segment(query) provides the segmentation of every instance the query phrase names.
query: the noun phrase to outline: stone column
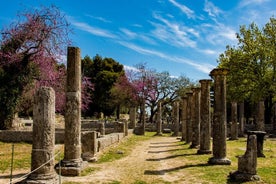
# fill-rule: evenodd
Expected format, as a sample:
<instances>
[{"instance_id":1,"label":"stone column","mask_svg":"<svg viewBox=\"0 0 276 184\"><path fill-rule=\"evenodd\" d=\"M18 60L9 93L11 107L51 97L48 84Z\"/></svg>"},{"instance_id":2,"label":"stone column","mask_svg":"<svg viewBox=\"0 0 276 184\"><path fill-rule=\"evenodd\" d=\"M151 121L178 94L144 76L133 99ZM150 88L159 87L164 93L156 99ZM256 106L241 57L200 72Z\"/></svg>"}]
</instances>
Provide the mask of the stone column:
<instances>
[{"instance_id":1,"label":"stone column","mask_svg":"<svg viewBox=\"0 0 276 184\"><path fill-rule=\"evenodd\" d=\"M131 107L130 110L130 127L129 125L130 129L134 129L136 126L136 107Z\"/></svg>"},{"instance_id":2,"label":"stone column","mask_svg":"<svg viewBox=\"0 0 276 184\"><path fill-rule=\"evenodd\" d=\"M81 146L81 62L80 49L76 47L68 47L67 64L67 82L66 97L65 120L65 124L64 147L64 160L61 161L61 175L68 176L79 176L82 169Z\"/></svg>"},{"instance_id":3,"label":"stone column","mask_svg":"<svg viewBox=\"0 0 276 184\"><path fill-rule=\"evenodd\" d=\"M55 136L55 93L53 89L48 87L41 87L37 92L34 97L33 118L33 139L31 163L31 171L32 171L40 167L42 167L29 175L25 182L26 183L39 183L43 184L52 183L57 183L58 179L56 173L54 169L54 158Z\"/></svg>"},{"instance_id":4,"label":"stone column","mask_svg":"<svg viewBox=\"0 0 276 184\"><path fill-rule=\"evenodd\" d=\"M237 119L238 119L237 115L238 117L237 112L237 102L231 102L231 120L230 133L231 131L230 136L230 140L238 140L238 122Z\"/></svg>"},{"instance_id":5,"label":"stone column","mask_svg":"<svg viewBox=\"0 0 276 184\"><path fill-rule=\"evenodd\" d=\"M214 117L213 124L213 157L209 159L208 163L210 164L221 165L230 165L231 161L230 160L226 158L226 104L226 76L229 70L225 69L218 68L211 71L210 75L214 80L214 112L213 119Z\"/></svg>"},{"instance_id":6,"label":"stone column","mask_svg":"<svg viewBox=\"0 0 276 184\"><path fill-rule=\"evenodd\" d=\"M157 135L160 135L161 137L162 133L162 102L160 101L158 102L158 106L157 121Z\"/></svg>"},{"instance_id":7,"label":"stone column","mask_svg":"<svg viewBox=\"0 0 276 184\"><path fill-rule=\"evenodd\" d=\"M182 109L181 113L182 111L181 117L182 115L182 136L181 141L186 141L187 125L187 97L185 97L187 96L183 97L182 102Z\"/></svg>"},{"instance_id":8,"label":"stone column","mask_svg":"<svg viewBox=\"0 0 276 184\"><path fill-rule=\"evenodd\" d=\"M260 180L260 178L257 174L257 140L256 135L250 135L247 140L247 146L246 151L244 155L238 158L238 170L234 172L231 172L229 176L231 180L242 182L252 181L256 181Z\"/></svg>"},{"instance_id":9,"label":"stone column","mask_svg":"<svg viewBox=\"0 0 276 184\"><path fill-rule=\"evenodd\" d=\"M244 113L244 103L242 102L240 103L239 104L239 133L238 133L240 137L244 137L244 124L245 120Z\"/></svg>"},{"instance_id":10,"label":"stone column","mask_svg":"<svg viewBox=\"0 0 276 184\"><path fill-rule=\"evenodd\" d=\"M105 122L103 120L99 120L98 127L99 125L99 131L102 137L103 136L105 135Z\"/></svg>"},{"instance_id":11,"label":"stone column","mask_svg":"<svg viewBox=\"0 0 276 184\"><path fill-rule=\"evenodd\" d=\"M265 111L264 100L260 100L258 103L257 108L256 125L256 129L259 131L265 131L265 126L264 122L265 116L264 117Z\"/></svg>"},{"instance_id":12,"label":"stone column","mask_svg":"<svg viewBox=\"0 0 276 184\"><path fill-rule=\"evenodd\" d=\"M187 101L187 126L186 139L186 143L190 143L192 140L192 123L191 116L193 104L193 93L191 92L187 92L186 94L188 98Z\"/></svg>"},{"instance_id":13,"label":"stone column","mask_svg":"<svg viewBox=\"0 0 276 184\"><path fill-rule=\"evenodd\" d=\"M192 138L192 143L190 147L191 148L199 148L200 140L200 91L201 89L197 87L192 89L194 94L194 104L193 109L194 107L194 113L192 113L193 117L192 116L193 122L192 127L193 131Z\"/></svg>"},{"instance_id":14,"label":"stone column","mask_svg":"<svg viewBox=\"0 0 276 184\"><path fill-rule=\"evenodd\" d=\"M174 109L173 113L174 112L173 116L174 120L174 131L173 136L178 136L179 132L179 103L180 102L176 101L174 103Z\"/></svg>"},{"instance_id":15,"label":"stone column","mask_svg":"<svg viewBox=\"0 0 276 184\"><path fill-rule=\"evenodd\" d=\"M210 154L211 152L210 148L211 128L211 116L210 112L211 107L210 98L210 85L212 80L208 79L204 79L206 80L201 80L199 81L201 85L201 89L200 108L200 147L197 153L200 154Z\"/></svg>"},{"instance_id":16,"label":"stone column","mask_svg":"<svg viewBox=\"0 0 276 184\"><path fill-rule=\"evenodd\" d=\"M123 121L124 125L124 136L128 136L128 122L127 121Z\"/></svg>"}]
</instances>

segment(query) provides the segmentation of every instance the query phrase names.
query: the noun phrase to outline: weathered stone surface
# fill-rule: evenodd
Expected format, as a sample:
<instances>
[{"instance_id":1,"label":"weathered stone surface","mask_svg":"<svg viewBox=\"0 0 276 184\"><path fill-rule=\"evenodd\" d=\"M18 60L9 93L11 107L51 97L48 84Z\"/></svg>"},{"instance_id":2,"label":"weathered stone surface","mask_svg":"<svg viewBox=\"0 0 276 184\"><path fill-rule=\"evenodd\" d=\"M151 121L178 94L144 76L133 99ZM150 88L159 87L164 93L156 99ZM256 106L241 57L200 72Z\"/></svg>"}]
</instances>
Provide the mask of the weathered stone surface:
<instances>
[{"instance_id":1,"label":"weathered stone surface","mask_svg":"<svg viewBox=\"0 0 276 184\"><path fill-rule=\"evenodd\" d=\"M239 157L238 160L238 170L234 172L230 173L229 178L230 176L230 179L241 182L252 181L260 180L260 178L257 174L257 139L256 135L249 135L248 139L247 140L247 147L246 151L244 155Z\"/></svg>"},{"instance_id":2,"label":"weathered stone surface","mask_svg":"<svg viewBox=\"0 0 276 184\"><path fill-rule=\"evenodd\" d=\"M194 101L193 109L194 107L194 112L191 114L193 115L192 118L193 122L192 127L193 134L192 132L192 143L190 147L191 148L199 148L200 140L200 91L201 89L197 87L198 88L192 88L194 94L194 98L193 103Z\"/></svg>"},{"instance_id":3,"label":"weathered stone surface","mask_svg":"<svg viewBox=\"0 0 276 184\"><path fill-rule=\"evenodd\" d=\"M186 131L187 129L186 136L186 143L190 143L192 140L192 121L191 117L193 106L193 93L191 92L187 92L186 94L188 99L187 102L187 127Z\"/></svg>"},{"instance_id":4,"label":"weathered stone surface","mask_svg":"<svg viewBox=\"0 0 276 184\"><path fill-rule=\"evenodd\" d=\"M245 121L244 112L244 103L242 102L243 103L239 103L239 131L238 133L239 137L244 137L244 125Z\"/></svg>"},{"instance_id":5,"label":"weathered stone surface","mask_svg":"<svg viewBox=\"0 0 276 184\"><path fill-rule=\"evenodd\" d=\"M64 158L59 165L56 165L56 169L60 169L61 175L68 176L75 176L79 175L84 166L83 161L81 157L81 64L80 49L76 47L68 47L67 60L67 79L66 98L65 119L64 152Z\"/></svg>"},{"instance_id":6,"label":"weathered stone surface","mask_svg":"<svg viewBox=\"0 0 276 184\"><path fill-rule=\"evenodd\" d=\"M136 107L131 107L130 110L130 122L129 127L130 129L134 129L136 126Z\"/></svg>"},{"instance_id":7,"label":"weathered stone surface","mask_svg":"<svg viewBox=\"0 0 276 184\"><path fill-rule=\"evenodd\" d=\"M261 131L265 131L265 123L264 125L265 119L265 109L264 100L260 100L258 103L257 108L256 124L256 130Z\"/></svg>"},{"instance_id":8,"label":"weathered stone surface","mask_svg":"<svg viewBox=\"0 0 276 184\"><path fill-rule=\"evenodd\" d=\"M174 129L173 136L178 136L179 132L179 101L175 101L173 105L173 116L174 122L173 120L174 124Z\"/></svg>"},{"instance_id":9,"label":"weathered stone surface","mask_svg":"<svg viewBox=\"0 0 276 184\"><path fill-rule=\"evenodd\" d=\"M162 134L162 103L160 100L158 103L158 107L157 120L156 124L157 122L157 133L156 134L161 136Z\"/></svg>"},{"instance_id":10,"label":"weathered stone surface","mask_svg":"<svg viewBox=\"0 0 276 184\"><path fill-rule=\"evenodd\" d=\"M182 103L182 109L181 107L182 111L181 110L182 114L181 112L182 125L182 136L181 141L186 141L187 125L187 101L188 100L186 96L184 98L183 96Z\"/></svg>"},{"instance_id":11,"label":"weathered stone surface","mask_svg":"<svg viewBox=\"0 0 276 184\"><path fill-rule=\"evenodd\" d=\"M264 136L265 138L266 132L262 131L247 131L248 138L251 135L256 135L257 137L257 156L260 157L265 157L264 153L263 152Z\"/></svg>"},{"instance_id":12,"label":"weathered stone surface","mask_svg":"<svg viewBox=\"0 0 276 184\"><path fill-rule=\"evenodd\" d=\"M98 123L98 127L100 128L98 128L101 135L102 136L106 135L105 134L105 122L103 121L99 121Z\"/></svg>"},{"instance_id":13,"label":"weathered stone surface","mask_svg":"<svg viewBox=\"0 0 276 184\"><path fill-rule=\"evenodd\" d=\"M206 80L200 80L201 88L200 107L200 147L197 153L200 154L210 154L211 152L210 148L211 128L211 116L210 111L211 107L210 98L210 85L212 80L208 79L204 79Z\"/></svg>"},{"instance_id":14,"label":"weathered stone surface","mask_svg":"<svg viewBox=\"0 0 276 184\"><path fill-rule=\"evenodd\" d=\"M230 160L226 158L226 75L229 71L226 69L219 68L211 71L210 75L214 80L214 106L213 127L213 157L209 159L208 163L210 164L219 165L230 165L231 161Z\"/></svg>"},{"instance_id":15,"label":"weathered stone surface","mask_svg":"<svg viewBox=\"0 0 276 184\"><path fill-rule=\"evenodd\" d=\"M238 119L237 115L238 117L237 112L237 102L231 102L231 117L230 132L230 140L238 140L238 120L236 119Z\"/></svg>"},{"instance_id":16,"label":"weathered stone surface","mask_svg":"<svg viewBox=\"0 0 276 184\"><path fill-rule=\"evenodd\" d=\"M95 131L85 131L81 133L82 137L81 136L82 150L82 156L81 156L84 161L93 162L97 160L96 156L98 147L97 140L97 132Z\"/></svg>"},{"instance_id":17,"label":"weathered stone surface","mask_svg":"<svg viewBox=\"0 0 276 184\"><path fill-rule=\"evenodd\" d=\"M18 183L57 183L57 175L54 169L54 157L55 135L55 93L53 89L48 87L41 87L37 92L34 98L33 117L33 139L31 163L31 171L33 171L28 177L27 179Z\"/></svg>"}]
</instances>

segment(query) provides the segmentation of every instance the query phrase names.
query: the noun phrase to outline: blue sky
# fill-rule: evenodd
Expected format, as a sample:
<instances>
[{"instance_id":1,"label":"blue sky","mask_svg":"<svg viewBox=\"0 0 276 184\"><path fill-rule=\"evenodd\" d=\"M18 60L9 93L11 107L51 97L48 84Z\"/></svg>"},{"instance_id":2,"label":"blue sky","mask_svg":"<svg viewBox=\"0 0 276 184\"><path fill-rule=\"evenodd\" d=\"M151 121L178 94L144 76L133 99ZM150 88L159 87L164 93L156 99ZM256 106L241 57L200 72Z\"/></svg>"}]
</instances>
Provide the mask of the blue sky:
<instances>
[{"instance_id":1,"label":"blue sky","mask_svg":"<svg viewBox=\"0 0 276 184\"><path fill-rule=\"evenodd\" d=\"M86 55L93 57L97 54L103 57L110 57L127 67L133 67L140 63L146 63L147 67L159 71L157 72L167 71L173 76L185 75L194 81L209 78L209 72L217 66L217 60L219 55L224 52L226 45L236 45L237 41L235 35L239 30L240 25L248 25L253 22L262 27L269 21L269 18L276 15L276 0L229 0L227 1L217 0L105 0L11 0L1 2L0 13L0 28L9 25L16 17L17 12L21 10L33 7L47 6L51 4L55 5L65 14L73 29L74 34L70 36L73 42L73 46L77 46L81 49L82 57Z\"/></svg>"}]
</instances>

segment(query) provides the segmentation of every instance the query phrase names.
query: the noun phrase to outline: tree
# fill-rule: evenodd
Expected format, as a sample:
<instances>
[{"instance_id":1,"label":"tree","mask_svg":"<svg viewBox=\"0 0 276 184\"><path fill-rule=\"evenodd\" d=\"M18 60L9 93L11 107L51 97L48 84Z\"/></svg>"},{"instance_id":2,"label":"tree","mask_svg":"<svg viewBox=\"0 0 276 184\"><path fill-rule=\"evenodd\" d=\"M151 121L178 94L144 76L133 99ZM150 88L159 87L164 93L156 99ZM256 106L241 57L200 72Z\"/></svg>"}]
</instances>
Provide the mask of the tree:
<instances>
[{"instance_id":1,"label":"tree","mask_svg":"<svg viewBox=\"0 0 276 184\"><path fill-rule=\"evenodd\" d=\"M275 56L276 47L275 49L276 22L276 18L270 18L270 20L263 28L259 28L255 23L251 23L248 27L244 26L240 26L240 33L237 33L238 44L237 47L233 47L227 46L225 52L221 54L218 61L220 67L228 68L230 70L227 77L228 93L228 99L239 101L243 101L245 100L253 104L261 100L265 100L266 108L266 114L269 114L272 108L273 102L272 100L275 96L275 83L276 69ZM266 115L266 122L269 122L270 118Z\"/></svg>"},{"instance_id":2,"label":"tree","mask_svg":"<svg viewBox=\"0 0 276 184\"><path fill-rule=\"evenodd\" d=\"M94 88L91 92L91 98L92 102L89 106L89 111L86 115L92 115L102 112L106 115L110 115L115 111L116 105L112 103L111 90L114 85L117 81L120 76L124 75L123 65L111 58L102 58L101 56L97 55L92 59L87 56L82 60L83 65L82 68L83 75L89 78Z\"/></svg>"},{"instance_id":3,"label":"tree","mask_svg":"<svg viewBox=\"0 0 276 184\"><path fill-rule=\"evenodd\" d=\"M122 108L129 109L129 108L137 105L138 104L137 100L138 100L137 98L135 86L132 85L134 84L131 84L126 75L121 75L123 76L120 76L114 85L111 90L112 103L115 105L116 105L117 113L116 111L117 119L119 119L119 115L121 111Z\"/></svg>"},{"instance_id":4,"label":"tree","mask_svg":"<svg viewBox=\"0 0 276 184\"><path fill-rule=\"evenodd\" d=\"M63 48L70 42L68 37L69 25L64 17L56 7L52 6L50 7L44 7L19 14L18 22L11 24L8 29L4 29L1 31L0 54L0 105L0 129L7 129L11 128L11 122L19 104L24 91L31 85L37 86L36 82L39 81L45 84L55 83L57 86L61 79L58 74L65 75L56 64L56 61L65 53ZM46 81L43 75L46 75ZM53 70L54 67L57 70Z\"/></svg>"},{"instance_id":5,"label":"tree","mask_svg":"<svg viewBox=\"0 0 276 184\"><path fill-rule=\"evenodd\" d=\"M169 72L163 72L159 73L152 69L148 69L144 63L137 65L136 75L133 75L129 78L132 84L135 86L137 95L139 100L138 101L141 108L144 99L145 101L146 108L148 108L150 113L149 122L153 122L153 118L157 111L157 107L158 101L162 101L164 106L169 105L177 98L180 96L180 91L190 86L192 82L188 78L184 76L180 76L179 78L175 78L170 76Z\"/></svg>"}]
</instances>

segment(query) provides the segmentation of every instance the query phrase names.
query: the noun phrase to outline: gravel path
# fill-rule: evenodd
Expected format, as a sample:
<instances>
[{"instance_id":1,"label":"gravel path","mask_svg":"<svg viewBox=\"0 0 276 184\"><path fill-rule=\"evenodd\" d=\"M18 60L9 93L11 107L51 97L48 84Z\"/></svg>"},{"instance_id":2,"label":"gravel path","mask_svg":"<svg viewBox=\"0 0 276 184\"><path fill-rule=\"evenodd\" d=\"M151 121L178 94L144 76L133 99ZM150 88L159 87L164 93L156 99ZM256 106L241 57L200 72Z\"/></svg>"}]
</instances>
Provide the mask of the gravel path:
<instances>
[{"instance_id":1,"label":"gravel path","mask_svg":"<svg viewBox=\"0 0 276 184\"><path fill-rule=\"evenodd\" d=\"M91 163L90 166L99 168L94 172L91 175L79 177L63 177L62 180L63 182L68 181L82 183L93 183L97 184L104 183L115 183L126 184L139 183L145 182L149 184L168 183L201 183L196 180L196 178L189 177L189 173L183 169L179 169L185 164L178 158L173 156L172 153L173 150L181 149L181 145L178 144L179 140L175 137L158 137L158 136L143 142L137 146L132 151L130 155L121 159L114 161L110 163L96 164Z\"/></svg>"}]
</instances>

